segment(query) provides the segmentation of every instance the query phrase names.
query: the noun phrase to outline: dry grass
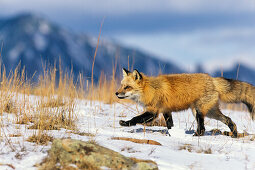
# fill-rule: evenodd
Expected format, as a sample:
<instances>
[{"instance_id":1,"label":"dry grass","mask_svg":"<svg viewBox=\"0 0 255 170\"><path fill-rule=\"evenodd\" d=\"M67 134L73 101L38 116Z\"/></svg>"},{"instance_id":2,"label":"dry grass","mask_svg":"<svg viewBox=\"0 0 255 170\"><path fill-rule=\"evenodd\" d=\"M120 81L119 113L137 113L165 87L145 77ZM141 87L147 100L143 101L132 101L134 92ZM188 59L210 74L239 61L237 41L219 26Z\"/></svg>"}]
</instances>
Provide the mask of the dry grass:
<instances>
[{"instance_id":1,"label":"dry grass","mask_svg":"<svg viewBox=\"0 0 255 170\"><path fill-rule=\"evenodd\" d=\"M14 112L12 113L17 113L17 109L15 105L17 99L17 95L24 84L24 77L25 73L24 69L20 70L20 66L19 66L12 72L11 72L7 75L6 70L5 72L5 68L0 62L0 116L3 116L3 112L8 113ZM0 126L4 125L2 123L2 121L4 120L0 119ZM0 129L0 136L2 136L2 126Z\"/></svg>"},{"instance_id":2,"label":"dry grass","mask_svg":"<svg viewBox=\"0 0 255 170\"><path fill-rule=\"evenodd\" d=\"M48 143L53 141L54 138L53 137L48 135L49 134L43 133L41 134L35 134L31 136L26 140L29 142L31 142L42 145L48 145Z\"/></svg>"},{"instance_id":3,"label":"dry grass","mask_svg":"<svg viewBox=\"0 0 255 170\"><path fill-rule=\"evenodd\" d=\"M119 101L115 94L116 90L117 90L118 86L116 82L118 82L115 77L115 71L114 69L112 73L113 75L111 79L112 80L108 80L105 74L102 72L100 76L99 80L97 84L88 88L88 92L86 96L86 99L92 101L101 101L107 104L112 104L118 101Z\"/></svg>"},{"instance_id":4,"label":"dry grass","mask_svg":"<svg viewBox=\"0 0 255 170\"><path fill-rule=\"evenodd\" d=\"M17 133L15 134L10 134L7 136L12 137L21 137L23 135L21 133Z\"/></svg>"},{"instance_id":5,"label":"dry grass","mask_svg":"<svg viewBox=\"0 0 255 170\"><path fill-rule=\"evenodd\" d=\"M195 147L190 144L183 144L179 146L178 150L187 150L189 152L203 153L206 154L212 154L212 150L211 147L205 148L200 147L198 148Z\"/></svg>"},{"instance_id":6,"label":"dry grass","mask_svg":"<svg viewBox=\"0 0 255 170\"><path fill-rule=\"evenodd\" d=\"M191 144L184 144L180 146L179 145L179 150L186 150L190 152L192 152L193 149Z\"/></svg>"},{"instance_id":7,"label":"dry grass","mask_svg":"<svg viewBox=\"0 0 255 170\"><path fill-rule=\"evenodd\" d=\"M97 135L91 133L83 132L74 131L71 133L76 134L81 136L85 136L94 137Z\"/></svg>"},{"instance_id":8,"label":"dry grass","mask_svg":"<svg viewBox=\"0 0 255 170\"><path fill-rule=\"evenodd\" d=\"M24 113L22 115L22 109L21 111L20 109L21 113L19 114L17 114L15 122L17 124L29 124L34 122L34 116L32 114Z\"/></svg>"},{"instance_id":9,"label":"dry grass","mask_svg":"<svg viewBox=\"0 0 255 170\"><path fill-rule=\"evenodd\" d=\"M135 153L139 151L135 150L133 149L135 148L128 146L126 146L122 148L121 149L122 152L125 151L129 153Z\"/></svg>"},{"instance_id":10,"label":"dry grass","mask_svg":"<svg viewBox=\"0 0 255 170\"><path fill-rule=\"evenodd\" d=\"M11 100L9 100L5 106L4 105L4 109L3 112L10 113L18 113L17 104L15 103Z\"/></svg>"},{"instance_id":11,"label":"dry grass","mask_svg":"<svg viewBox=\"0 0 255 170\"><path fill-rule=\"evenodd\" d=\"M6 164L0 163L0 166L7 166L12 169L17 169L11 164Z\"/></svg>"},{"instance_id":12,"label":"dry grass","mask_svg":"<svg viewBox=\"0 0 255 170\"><path fill-rule=\"evenodd\" d=\"M3 127L3 113L12 113L14 116L14 123L19 124L28 124L27 129L36 129L35 134L27 140L33 142L40 144L47 144L47 141L53 140L46 134L50 130L58 130L61 128L75 130L77 117L75 111L77 98L82 98L84 94L81 85L82 78L75 83L72 73L65 72L63 75L61 69L57 72L56 66L52 67L48 66L47 71L45 68L43 75L39 76L38 83L33 84L25 78L25 69L21 69L19 65L12 73L12 71L7 75L4 67L0 63L0 117L1 115L0 124L0 136L5 136L4 132L2 132ZM25 134L10 134L10 137L18 137Z\"/></svg>"},{"instance_id":13,"label":"dry grass","mask_svg":"<svg viewBox=\"0 0 255 170\"><path fill-rule=\"evenodd\" d=\"M77 97L76 85L74 83L73 76L68 74L62 75L61 69L59 72L59 79L57 84L56 74L57 75L56 71L56 67L44 71L44 75L40 76L38 85L33 92L38 96L40 96L35 109L37 120L35 123L39 130L41 126L45 130L51 130L55 127L73 129L75 128L75 124L76 116L74 112L76 105L75 100ZM46 129L48 125L49 129ZM46 126L45 128L45 124L47 124Z\"/></svg>"}]
</instances>

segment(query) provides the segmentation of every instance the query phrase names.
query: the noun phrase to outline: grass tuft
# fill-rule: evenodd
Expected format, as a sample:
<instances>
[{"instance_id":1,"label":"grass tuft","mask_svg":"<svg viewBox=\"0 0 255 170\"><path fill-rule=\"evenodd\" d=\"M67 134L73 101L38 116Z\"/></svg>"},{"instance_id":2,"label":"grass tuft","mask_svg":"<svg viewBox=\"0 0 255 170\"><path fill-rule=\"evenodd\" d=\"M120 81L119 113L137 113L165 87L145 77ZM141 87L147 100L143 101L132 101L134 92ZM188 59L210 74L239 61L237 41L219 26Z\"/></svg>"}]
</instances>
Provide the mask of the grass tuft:
<instances>
[{"instance_id":1,"label":"grass tuft","mask_svg":"<svg viewBox=\"0 0 255 170\"><path fill-rule=\"evenodd\" d=\"M43 133L41 134L34 134L27 139L28 142L30 142L42 145L48 145L48 143L53 141L54 138L53 137L48 135L49 134Z\"/></svg>"}]
</instances>

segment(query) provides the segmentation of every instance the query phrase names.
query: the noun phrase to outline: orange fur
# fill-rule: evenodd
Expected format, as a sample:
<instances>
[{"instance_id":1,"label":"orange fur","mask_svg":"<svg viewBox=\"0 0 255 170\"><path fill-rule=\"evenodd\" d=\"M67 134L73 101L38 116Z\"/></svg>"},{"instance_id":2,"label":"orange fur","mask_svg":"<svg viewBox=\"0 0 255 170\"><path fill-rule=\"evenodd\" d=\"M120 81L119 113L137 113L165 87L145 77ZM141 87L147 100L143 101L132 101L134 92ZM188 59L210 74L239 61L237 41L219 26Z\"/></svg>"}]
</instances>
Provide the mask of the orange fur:
<instances>
[{"instance_id":1,"label":"orange fur","mask_svg":"<svg viewBox=\"0 0 255 170\"><path fill-rule=\"evenodd\" d=\"M160 75L156 77L150 77L140 73L143 79L139 80L134 80L134 73L130 73L124 76L121 83L121 87L118 91L118 93L124 93L128 92L139 96L135 101L145 106L148 110L152 110L157 113L160 112L164 113L165 110L172 111L179 111L184 110L190 108L194 109L199 108L204 116L216 105L218 105L219 100L222 100L224 102L234 103L247 101L251 105L255 105L255 87L247 83L233 80L229 81L223 78L214 78L206 74L201 73L193 74L180 74ZM123 89L127 86L131 86L128 89Z\"/></svg>"},{"instance_id":2,"label":"orange fur","mask_svg":"<svg viewBox=\"0 0 255 170\"><path fill-rule=\"evenodd\" d=\"M156 77L150 77L140 73L136 70L132 72L123 69L123 78L120 89L119 89L116 94L120 99L125 98L133 100L138 103L143 105L147 111L157 115L159 113L168 114L168 118L173 111L179 111L191 108L193 113L196 117L197 121L201 123L201 127L203 128L203 120L205 116L221 121L230 127L231 131L235 131L236 127L229 117L222 114L219 108L219 101L230 103L237 103L241 102L247 105L252 118L255 119L255 87L247 83L235 80L227 79L220 77L214 78L206 74L199 73L195 74L180 74L160 75Z\"/></svg>"}]
</instances>

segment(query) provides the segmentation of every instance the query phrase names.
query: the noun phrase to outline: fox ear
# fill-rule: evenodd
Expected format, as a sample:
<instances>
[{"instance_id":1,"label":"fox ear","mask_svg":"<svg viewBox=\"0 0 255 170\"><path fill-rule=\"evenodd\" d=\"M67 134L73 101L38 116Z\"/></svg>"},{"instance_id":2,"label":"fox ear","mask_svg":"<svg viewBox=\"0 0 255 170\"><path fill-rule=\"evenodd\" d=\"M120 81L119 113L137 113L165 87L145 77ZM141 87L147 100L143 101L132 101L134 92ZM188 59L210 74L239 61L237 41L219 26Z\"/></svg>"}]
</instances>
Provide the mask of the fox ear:
<instances>
[{"instance_id":1,"label":"fox ear","mask_svg":"<svg viewBox=\"0 0 255 170\"><path fill-rule=\"evenodd\" d=\"M123 77L126 77L130 72L124 68L123 69Z\"/></svg>"},{"instance_id":2,"label":"fox ear","mask_svg":"<svg viewBox=\"0 0 255 170\"><path fill-rule=\"evenodd\" d=\"M134 81L135 80L141 80L142 79L142 75L140 74L138 70L135 69L133 72Z\"/></svg>"}]
</instances>

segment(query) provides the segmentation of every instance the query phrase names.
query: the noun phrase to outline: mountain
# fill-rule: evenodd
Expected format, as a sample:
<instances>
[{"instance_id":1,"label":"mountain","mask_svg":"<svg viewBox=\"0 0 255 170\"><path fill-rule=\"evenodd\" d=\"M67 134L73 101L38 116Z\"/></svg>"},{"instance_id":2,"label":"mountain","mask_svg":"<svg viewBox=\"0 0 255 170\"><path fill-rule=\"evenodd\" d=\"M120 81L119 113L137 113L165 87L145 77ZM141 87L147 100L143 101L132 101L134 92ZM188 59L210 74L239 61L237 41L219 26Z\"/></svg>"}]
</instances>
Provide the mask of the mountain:
<instances>
[{"instance_id":1,"label":"mountain","mask_svg":"<svg viewBox=\"0 0 255 170\"><path fill-rule=\"evenodd\" d=\"M255 70L246 66L247 65L241 64L236 64L236 65L229 69L223 71L223 77L233 79L237 79L243 81L245 81L251 84L255 85ZM217 76L221 76L221 72L222 71L218 70L212 75L219 77Z\"/></svg>"},{"instance_id":2,"label":"mountain","mask_svg":"<svg viewBox=\"0 0 255 170\"><path fill-rule=\"evenodd\" d=\"M62 68L68 71L72 69L75 76L82 72L88 79L91 75L91 73L93 58L97 42L97 37L93 37L82 34L76 34L66 30L55 24L39 16L31 14L24 14L9 18L0 19L0 41L3 46L1 54L3 62L7 71L15 68L20 62L22 67L25 66L28 77L31 77L35 72L37 76L43 72L43 64L48 63L52 64L55 62L57 66L60 58ZM147 74L154 75L161 69L163 73L178 73L183 71L173 64L168 62L162 61L155 57L135 49L123 47L117 43L102 39L99 46L95 62L94 73L95 80L97 79L103 70L106 75L110 75L116 61L117 63L117 73L119 73L120 75L121 67L128 67L128 55L130 59L129 63L135 68Z\"/></svg>"}]
</instances>

